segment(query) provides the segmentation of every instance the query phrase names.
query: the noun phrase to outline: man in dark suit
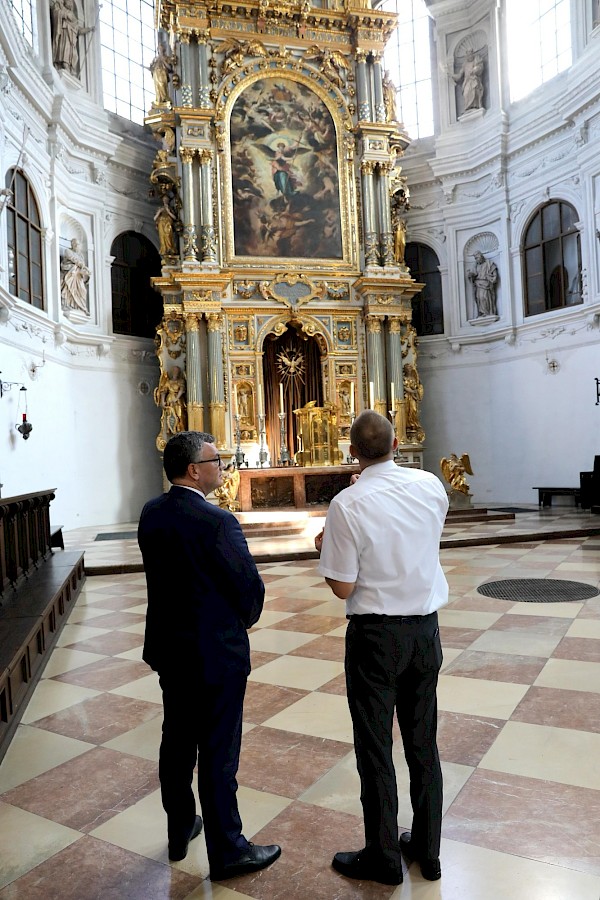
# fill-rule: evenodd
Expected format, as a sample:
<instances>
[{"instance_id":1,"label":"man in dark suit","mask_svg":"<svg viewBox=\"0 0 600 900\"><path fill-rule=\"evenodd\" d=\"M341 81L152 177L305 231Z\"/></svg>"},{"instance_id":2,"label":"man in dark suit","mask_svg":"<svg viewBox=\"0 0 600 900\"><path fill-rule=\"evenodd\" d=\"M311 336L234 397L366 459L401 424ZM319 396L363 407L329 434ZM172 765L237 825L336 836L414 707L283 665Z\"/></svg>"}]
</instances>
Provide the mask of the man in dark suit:
<instances>
[{"instance_id":1,"label":"man in dark suit","mask_svg":"<svg viewBox=\"0 0 600 900\"><path fill-rule=\"evenodd\" d=\"M143 659L158 673L163 694L164 719L159 766L162 800L168 821L169 858L173 861L185 859L190 841L199 834L204 824L196 809L192 786L194 768L198 763L198 790L203 816L211 879L219 880L262 869L276 860L282 851L277 845L255 846L244 837L236 797L244 695L251 662L247 630L260 618L265 589L237 520L231 513L207 502L206 496L222 483L222 464L211 434L183 431L169 440L164 451L164 468L172 490L145 504L137 531L149 594Z\"/></svg>"}]
</instances>

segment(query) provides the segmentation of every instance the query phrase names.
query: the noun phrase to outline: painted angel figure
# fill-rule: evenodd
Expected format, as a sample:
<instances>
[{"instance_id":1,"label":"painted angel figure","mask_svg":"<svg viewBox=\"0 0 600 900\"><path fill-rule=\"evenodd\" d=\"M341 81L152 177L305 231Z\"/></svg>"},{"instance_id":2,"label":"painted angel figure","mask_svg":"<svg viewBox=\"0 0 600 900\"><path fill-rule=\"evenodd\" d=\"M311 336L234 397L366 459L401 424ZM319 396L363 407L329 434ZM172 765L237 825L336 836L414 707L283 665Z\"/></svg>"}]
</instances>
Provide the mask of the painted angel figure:
<instances>
[{"instance_id":1,"label":"painted angel figure","mask_svg":"<svg viewBox=\"0 0 600 900\"><path fill-rule=\"evenodd\" d=\"M452 489L459 491L465 494L469 494L469 486L465 478L465 474L474 475L471 465L469 455L464 452L460 458L453 452L449 458L442 458L440 462L441 470L445 480L449 483Z\"/></svg>"},{"instance_id":2,"label":"painted angel figure","mask_svg":"<svg viewBox=\"0 0 600 900\"><path fill-rule=\"evenodd\" d=\"M294 145L290 146L283 140L279 140L273 150L265 144L257 145L258 149L271 158L271 171L274 185L278 195L288 202L301 184L301 176L293 162L298 154L309 152L309 148L301 147L299 139Z\"/></svg>"}]
</instances>

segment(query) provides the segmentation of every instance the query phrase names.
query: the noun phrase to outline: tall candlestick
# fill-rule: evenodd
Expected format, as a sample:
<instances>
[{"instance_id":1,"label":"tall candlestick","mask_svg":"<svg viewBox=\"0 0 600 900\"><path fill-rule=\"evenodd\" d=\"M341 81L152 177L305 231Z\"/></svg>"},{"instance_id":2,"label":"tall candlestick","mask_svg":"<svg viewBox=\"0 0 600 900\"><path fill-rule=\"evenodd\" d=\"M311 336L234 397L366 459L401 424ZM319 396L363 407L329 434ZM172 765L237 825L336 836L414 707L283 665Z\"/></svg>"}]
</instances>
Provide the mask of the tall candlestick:
<instances>
[{"instance_id":1,"label":"tall candlestick","mask_svg":"<svg viewBox=\"0 0 600 900\"><path fill-rule=\"evenodd\" d=\"M369 384L369 394L370 408L374 410L374 382L371 381Z\"/></svg>"},{"instance_id":2,"label":"tall candlestick","mask_svg":"<svg viewBox=\"0 0 600 900\"><path fill-rule=\"evenodd\" d=\"M391 407L393 411L395 408L395 385L393 381L391 384Z\"/></svg>"},{"instance_id":3,"label":"tall candlestick","mask_svg":"<svg viewBox=\"0 0 600 900\"><path fill-rule=\"evenodd\" d=\"M280 399L280 413L282 414L285 412L284 407L284 400L283 385L280 381L279 387Z\"/></svg>"},{"instance_id":4,"label":"tall candlestick","mask_svg":"<svg viewBox=\"0 0 600 900\"><path fill-rule=\"evenodd\" d=\"M354 382L350 382L350 414L354 416L355 408L355 400L354 395L355 387Z\"/></svg>"},{"instance_id":5,"label":"tall candlestick","mask_svg":"<svg viewBox=\"0 0 600 900\"><path fill-rule=\"evenodd\" d=\"M263 386L260 382L258 387L259 393L258 397L259 401L259 415L264 415L264 401Z\"/></svg>"}]
</instances>

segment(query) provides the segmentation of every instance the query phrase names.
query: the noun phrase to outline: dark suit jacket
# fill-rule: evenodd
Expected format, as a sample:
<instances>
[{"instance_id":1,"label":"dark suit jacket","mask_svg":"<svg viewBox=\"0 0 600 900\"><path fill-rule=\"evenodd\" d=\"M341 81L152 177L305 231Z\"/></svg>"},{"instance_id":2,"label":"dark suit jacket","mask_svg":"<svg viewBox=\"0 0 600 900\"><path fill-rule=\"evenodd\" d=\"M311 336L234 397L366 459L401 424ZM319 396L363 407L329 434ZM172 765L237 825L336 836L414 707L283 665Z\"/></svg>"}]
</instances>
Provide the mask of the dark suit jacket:
<instances>
[{"instance_id":1,"label":"dark suit jacket","mask_svg":"<svg viewBox=\"0 0 600 900\"><path fill-rule=\"evenodd\" d=\"M143 659L158 672L181 668L194 670L206 683L218 683L231 676L250 673L250 656L247 630L259 619L264 599L264 587L237 519L229 512L209 503L199 494L183 487L173 486L169 492L148 502L142 511L138 531L138 542L142 553L148 589L148 604Z\"/></svg>"}]
</instances>

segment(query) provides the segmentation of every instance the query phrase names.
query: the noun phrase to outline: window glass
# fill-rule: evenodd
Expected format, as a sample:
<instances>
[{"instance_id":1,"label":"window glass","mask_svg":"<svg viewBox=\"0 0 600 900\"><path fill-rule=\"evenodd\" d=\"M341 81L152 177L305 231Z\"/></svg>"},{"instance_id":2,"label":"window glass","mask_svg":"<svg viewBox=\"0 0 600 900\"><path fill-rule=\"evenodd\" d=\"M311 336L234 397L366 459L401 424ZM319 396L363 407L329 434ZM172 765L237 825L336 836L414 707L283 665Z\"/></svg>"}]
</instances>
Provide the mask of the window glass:
<instances>
[{"instance_id":1,"label":"window glass","mask_svg":"<svg viewBox=\"0 0 600 900\"><path fill-rule=\"evenodd\" d=\"M11 0L13 12L19 30L28 43L33 47L33 7L32 0Z\"/></svg>"},{"instance_id":2,"label":"window glass","mask_svg":"<svg viewBox=\"0 0 600 900\"><path fill-rule=\"evenodd\" d=\"M154 99L154 91L152 79L148 66L156 54L156 37L154 29L154 0L105 0L100 7L100 30L102 71L105 108L141 124Z\"/></svg>"},{"instance_id":3,"label":"window glass","mask_svg":"<svg viewBox=\"0 0 600 900\"><path fill-rule=\"evenodd\" d=\"M39 209L28 181L21 171L11 169L6 174L5 185L11 192L6 206L7 218L7 238L9 281L10 293L40 309L44 309L42 254L43 247Z\"/></svg>"},{"instance_id":4,"label":"window glass","mask_svg":"<svg viewBox=\"0 0 600 900\"><path fill-rule=\"evenodd\" d=\"M516 101L569 67L572 61L571 44L571 15L570 0L506 0L507 46L510 93L511 101Z\"/></svg>"},{"instance_id":5,"label":"window glass","mask_svg":"<svg viewBox=\"0 0 600 900\"><path fill-rule=\"evenodd\" d=\"M569 204L559 201L550 201L534 214L523 238L523 260L525 303L525 315L535 315L550 310L582 303L580 236L574 224L578 219L577 211Z\"/></svg>"},{"instance_id":6,"label":"window glass","mask_svg":"<svg viewBox=\"0 0 600 900\"><path fill-rule=\"evenodd\" d=\"M398 24L395 33L391 36L385 51L385 66L397 88L397 110L399 119L403 122L407 132L412 139L434 134L432 93L431 88L431 58L429 17L425 0L384 0L377 8L398 14Z\"/></svg>"}]
</instances>

